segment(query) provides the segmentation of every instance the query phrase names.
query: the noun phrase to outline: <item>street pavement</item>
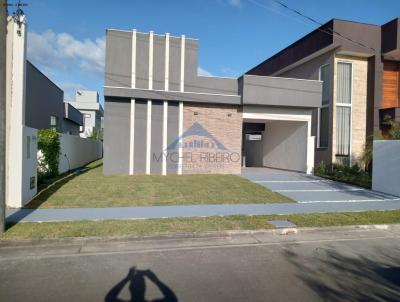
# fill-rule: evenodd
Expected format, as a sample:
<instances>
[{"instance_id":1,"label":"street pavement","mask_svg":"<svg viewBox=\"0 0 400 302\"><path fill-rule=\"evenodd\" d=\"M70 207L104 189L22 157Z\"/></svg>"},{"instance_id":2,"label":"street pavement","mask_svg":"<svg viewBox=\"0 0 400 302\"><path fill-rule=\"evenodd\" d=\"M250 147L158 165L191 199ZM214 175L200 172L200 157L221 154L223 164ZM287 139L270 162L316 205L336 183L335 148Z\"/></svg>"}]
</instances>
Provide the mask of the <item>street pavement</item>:
<instances>
[{"instance_id":1,"label":"street pavement","mask_svg":"<svg viewBox=\"0 0 400 302\"><path fill-rule=\"evenodd\" d=\"M144 238L86 239L72 239L30 242L0 242L0 301L217 301L400 301L400 225L384 227L355 227L312 229L299 229L298 234L280 235L280 230L253 232L224 232L193 235L179 235Z\"/></svg>"},{"instance_id":2,"label":"street pavement","mask_svg":"<svg viewBox=\"0 0 400 302\"><path fill-rule=\"evenodd\" d=\"M91 220L126 219L164 218L185 217L203 217L218 216L241 215L278 215L339 212L354 212L380 210L400 210L400 198L389 200L373 200L352 202L348 201L344 202L340 201L307 203L283 203L261 204L231 204L209 205L189 205L167 206L129 207L97 208L71 208L49 209L8 209L6 212L6 221L10 223L21 222L43 222L66 221Z\"/></svg>"}]
</instances>

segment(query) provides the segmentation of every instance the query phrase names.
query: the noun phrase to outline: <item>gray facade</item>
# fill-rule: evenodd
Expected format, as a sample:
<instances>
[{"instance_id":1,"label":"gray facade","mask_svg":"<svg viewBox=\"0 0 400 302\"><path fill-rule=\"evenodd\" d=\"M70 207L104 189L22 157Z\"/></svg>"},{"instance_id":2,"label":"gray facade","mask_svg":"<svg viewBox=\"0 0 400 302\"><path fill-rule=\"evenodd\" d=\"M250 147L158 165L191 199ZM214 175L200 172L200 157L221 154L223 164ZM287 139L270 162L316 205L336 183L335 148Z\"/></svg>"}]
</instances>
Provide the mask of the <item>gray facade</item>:
<instances>
[{"instance_id":1,"label":"gray facade","mask_svg":"<svg viewBox=\"0 0 400 302\"><path fill-rule=\"evenodd\" d=\"M64 92L31 63L27 60L26 69L26 89L25 124L30 127L38 129L46 129L52 127L51 122L51 116L55 117L57 121L57 130L62 133L79 134L79 127L83 125L82 116L78 111L64 103Z\"/></svg>"},{"instance_id":2,"label":"gray facade","mask_svg":"<svg viewBox=\"0 0 400 302\"><path fill-rule=\"evenodd\" d=\"M266 103L271 106L307 107L314 108L320 107L321 103L321 95L322 83L318 81L308 81L285 78L269 77L245 75L241 79L242 103L244 105L266 105Z\"/></svg>"},{"instance_id":3,"label":"gray facade","mask_svg":"<svg viewBox=\"0 0 400 302\"><path fill-rule=\"evenodd\" d=\"M205 77L197 75L198 61L198 40L183 37L174 37L168 34L161 35L131 31L107 30L106 47L105 88L104 174L182 174L182 156L180 139L182 139L184 124L192 123L191 114L198 115L199 113L186 108L196 108L196 104L202 105L201 110L208 104L211 110L218 104L221 117L228 118L234 114L223 106L234 105L240 115L242 105L255 105L269 107L318 108L321 104L321 81L306 81L257 76L245 76L238 78ZM236 130L241 131L241 126Z\"/></svg>"},{"instance_id":4,"label":"gray facade","mask_svg":"<svg viewBox=\"0 0 400 302\"><path fill-rule=\"evenodd\" d=\"M104 144L104 170L109 172L107 174L128 174L129 170L129 142L128 138L130 134L130 103L124 101L119 99L109 99L105 104L105 110L110 113L105 116L104 125L105 125L104 132L104 137L107 138L107 144Z\"/></svg>"},{"instance_id":5,"label":"gray facade","mask_svg":"<svg viewBox=\"0 0 400 302\"><path fill-rule=\"evenodd\" d=\"M368 58L369 63L368 74L368 113L367 135L380 130L379 110L382 108L383 94L382 84L384 65L384 60L389 60L400 61L400 18L397 18L383 25L368 24L337 19L333 19L328 22L253 68L246 73L250 75L275 76L293 77L307 79L318 79L318 68L320 65L315 69L317 61L325 60L325 63L332 62L332 56L335 54ZM333 35L326 33L332 31L338 32L343 36L348 37L357 42L352 42L337 35Z\"/></svg>"}]
</instances>

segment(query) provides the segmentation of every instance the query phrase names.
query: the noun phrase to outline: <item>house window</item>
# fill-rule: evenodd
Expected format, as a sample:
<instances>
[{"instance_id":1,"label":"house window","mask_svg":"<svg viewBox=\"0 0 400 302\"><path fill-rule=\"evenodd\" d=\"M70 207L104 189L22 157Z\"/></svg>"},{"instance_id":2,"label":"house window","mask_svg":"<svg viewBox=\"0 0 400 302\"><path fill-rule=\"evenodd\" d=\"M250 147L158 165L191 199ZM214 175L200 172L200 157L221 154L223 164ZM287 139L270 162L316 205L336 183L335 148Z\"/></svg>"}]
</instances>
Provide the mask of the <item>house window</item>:
<instances>
[{"instance_id":1,"label":"house window","mask_svg":"<svg viewBox=\"0 0 400 302\"><path fill-rule=\"evenodd\" d=\"M318 125L317 148L328 148L329 126L329 118L330 94L331 88L330 69L330 65L328 64L320 67L319 78L323 83L322 92L322 106L318 110Z\"/></svg>"},{"instance_id":2,"label":"house window","mask_svg":"<svg viewBox=\"0 0 400 302\"><path fill-rule=\"evenodd\" d=\"M337 86L336 115L336 162L347 165L351 164L350 160L351 150L351 123L352 101L352 64L345 62L338 62L337 67Z\"/></svg>"},{"instance_id":3,"label":"house window","mask_svg":"<svg viewBox=\"0 0 400 302\"><path fill-rule=\"evenodd\" d=\"M50 128L55 129L53 130L58 130L58 117L56 116L50 116Z\"/></svg>"}]
</instances>

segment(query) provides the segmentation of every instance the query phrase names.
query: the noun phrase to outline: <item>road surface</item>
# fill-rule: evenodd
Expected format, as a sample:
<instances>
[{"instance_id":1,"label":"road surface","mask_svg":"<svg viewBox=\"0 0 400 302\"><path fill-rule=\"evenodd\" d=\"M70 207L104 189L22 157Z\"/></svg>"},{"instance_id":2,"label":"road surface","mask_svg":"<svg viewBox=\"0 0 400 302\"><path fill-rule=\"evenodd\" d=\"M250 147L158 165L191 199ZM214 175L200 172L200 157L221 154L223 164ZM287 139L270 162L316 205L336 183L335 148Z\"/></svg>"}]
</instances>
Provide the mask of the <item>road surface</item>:
<instances>
[{"instance_id":1,"label":"road surface","mask_svg":"<svg viewBox=\"0 0 400 302\"><path fill-rule=\"evenodd\" d=\"M200 235L171 236L141 239L130 238L47 241L32 243L0 243L0 301L220 301L400 301L400 225L386 228L337 228L300 230L298 234L282 235L273 231L228 233L212 233Z\"/></svg>"}]
</instances>

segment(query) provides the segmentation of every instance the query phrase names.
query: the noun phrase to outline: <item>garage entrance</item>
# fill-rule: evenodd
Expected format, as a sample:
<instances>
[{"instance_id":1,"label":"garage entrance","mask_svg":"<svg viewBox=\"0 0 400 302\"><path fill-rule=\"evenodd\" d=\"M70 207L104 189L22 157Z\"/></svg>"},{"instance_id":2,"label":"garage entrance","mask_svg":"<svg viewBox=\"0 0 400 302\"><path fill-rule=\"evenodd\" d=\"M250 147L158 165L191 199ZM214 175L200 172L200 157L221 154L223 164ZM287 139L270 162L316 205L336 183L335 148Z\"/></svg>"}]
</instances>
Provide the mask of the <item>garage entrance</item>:
<instances>
[{"instance_id":1,"label":"garage entrance","mask_svg":"<svg viewBox=\"0 0 400 302\"><path fill-rule=\"evenodd\" d=\"M313 168L314 156L314 137L312 137L310 128L311 122L311 112L306 112L310 114L288 114L293 113L293 109L281 108L277 112L277 108L273 108L268 112L243 112L243 140L242 155L244 167L265 167L311 173ZM306 113L302 110L301 113Z\"/></svg>"}]
</instances>

